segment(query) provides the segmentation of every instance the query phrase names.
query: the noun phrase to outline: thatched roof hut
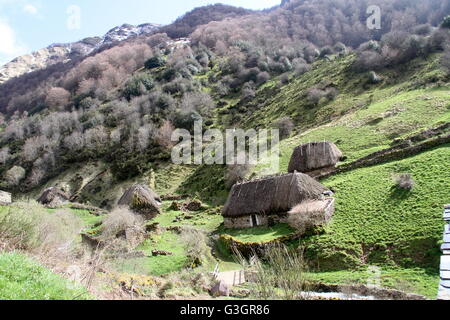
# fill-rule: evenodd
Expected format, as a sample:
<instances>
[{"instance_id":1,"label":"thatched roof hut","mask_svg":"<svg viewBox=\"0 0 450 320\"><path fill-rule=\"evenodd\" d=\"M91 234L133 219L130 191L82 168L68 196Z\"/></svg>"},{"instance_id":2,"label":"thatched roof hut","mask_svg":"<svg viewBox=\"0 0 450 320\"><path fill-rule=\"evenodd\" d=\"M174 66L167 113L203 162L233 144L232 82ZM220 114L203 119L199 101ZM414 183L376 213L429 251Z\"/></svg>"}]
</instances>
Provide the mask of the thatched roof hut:
<instances>
[{"instance_id":1,"label":"thatched roof hut","mask_svg":"<svg viewBox=\"0 0 450 320\"><path fill-rule=\"evenodd\" d=\"M66 203L69 202L69 195L64 192L56 187L52 187L45 190L44 191L38 199L37 201L40 203L49 207L56 207Z\"/></svg>"},{"instance_id":2,"label":"thatched roof hut","mask_svg":"<svg viewBox=\"0 0 450 320\"><path fill-rule=\"evenodd\" d=\"M223 210L223 216L226 218L236 218L256 214L260 215L285 214L295 206L305 200L312 199L320 199L327 188L309 176L301 173L293 173L279 176L256 180L234 185Z\"/></svg>"},{"instance_id":3,"label":"thatched roof hut","mask_svg":"<svg viewBox=\"0 0 450 320\"><path fill-rule=\"evenodd\" d=\"M326 168L334 168L343 156L342 152L337 147L334 143L328 142L314 142L302 145L295 148L290 161L288 172L299 172L306 173Z\"/></svg>"},{"instance_id":4,"label":"thatched roof hut","mask_svg":"<svg viewBox=\"0 0 450 320\"><path fill-rule=\"evenodd\" d=\"M123 195L120 199L118 203L119 206L127 206L133 211L144 216L145 218L150 219L154 218L158 214L160 213L161 199L153 190L148 187L144 185L134 185L125 191Z\"/></svg>"}]
</instances>

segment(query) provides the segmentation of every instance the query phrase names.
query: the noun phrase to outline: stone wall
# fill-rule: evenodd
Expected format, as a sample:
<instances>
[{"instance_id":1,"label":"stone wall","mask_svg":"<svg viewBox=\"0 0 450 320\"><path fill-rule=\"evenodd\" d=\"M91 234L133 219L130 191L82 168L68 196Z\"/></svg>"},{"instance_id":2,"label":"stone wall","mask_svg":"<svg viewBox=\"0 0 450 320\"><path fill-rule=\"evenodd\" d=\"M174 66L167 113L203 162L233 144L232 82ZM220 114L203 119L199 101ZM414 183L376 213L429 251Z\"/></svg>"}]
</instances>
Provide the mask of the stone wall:
<instances>
[{"instance_id":1,"label":"stone wall","mask_svg":"<svg viewBox=\"0 0 450 320\"><path fill-rule=\"evenodd\" d=\"M251 228L255 227L252 222L252 215L247 216L239 217L234 218L224 217L224 224L225 228L230 229L236 229ZM287 223L287 213L282 215L272 215L268 216L264 215L257 215L258 226L269 226L281 223Z\"/></svg>"},{"instance_id":2,"label":"stone wall","mask_svg":"<svg viewBox=\"0 0 450 320\"><path fill-rule=\"evenodd\" d=\"M437 138L431 139L416 145L410 146L404 144L376 152L349 164L341 166L333 171L316 177L316 179L322 179L341 173L347 172L356 169L380 164L392 161L400 160L410 156L416 155L425 151L439 146L445 144L450 143L450 134L448 134Z\"/></svg>"},{"instance_id":3,"label":"stone wall","mask_svg":"<svg viewBox=\"0 0 450 320\"><path fill-rule=\"evenodd\" d=\"M12 196L11 194L6 192L0 191L0 204L3 205L8 205L12 203Z\"/></svg>"},{"instance_id":4,"label":"stone wall","mask_svg":"<svg viewBox=\"0 0 450 320\"><path fill-rule=\"evenodd\" d=\"M237 229L250 228L254 227L252 221L252 216L242 216L244 217L231 218L227 218L229 217L224 218L224 224L225 228L230 229ZM267 216L257 215L258 222L259 224L258 225L264 226L268 225L268 220Z\"/></svg>"}]
</instances>

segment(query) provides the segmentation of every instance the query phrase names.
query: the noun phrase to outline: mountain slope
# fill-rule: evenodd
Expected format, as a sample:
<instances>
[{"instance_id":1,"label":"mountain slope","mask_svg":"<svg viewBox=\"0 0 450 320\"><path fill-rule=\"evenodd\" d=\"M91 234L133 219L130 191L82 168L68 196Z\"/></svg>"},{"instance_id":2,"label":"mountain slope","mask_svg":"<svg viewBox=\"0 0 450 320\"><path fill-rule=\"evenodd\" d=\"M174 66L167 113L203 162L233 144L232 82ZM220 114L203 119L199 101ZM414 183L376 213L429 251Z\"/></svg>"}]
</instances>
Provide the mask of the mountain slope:
<instances>
[{"instance_id":1,"label":"mountain slope","mask_svg":"<svg viewBox=\"0 0 450 320\"><path fill-rule=\"evenodd\" d=\"M151 33L157 30L161 26L153 24L146 24L135 26L125 24L119 27L116 27L107 32L103 37L97 37L87 38L77 42L64 44L54 44L46 48L41 49L32 53L18 57L6 64L0 67L0 85L12 78L17 77L30 72L43 69L54 64L61 62L66 62L75 59L81 58L90 54L94 51L127 39L141 35Z\"/></svg>"}]
</instances>

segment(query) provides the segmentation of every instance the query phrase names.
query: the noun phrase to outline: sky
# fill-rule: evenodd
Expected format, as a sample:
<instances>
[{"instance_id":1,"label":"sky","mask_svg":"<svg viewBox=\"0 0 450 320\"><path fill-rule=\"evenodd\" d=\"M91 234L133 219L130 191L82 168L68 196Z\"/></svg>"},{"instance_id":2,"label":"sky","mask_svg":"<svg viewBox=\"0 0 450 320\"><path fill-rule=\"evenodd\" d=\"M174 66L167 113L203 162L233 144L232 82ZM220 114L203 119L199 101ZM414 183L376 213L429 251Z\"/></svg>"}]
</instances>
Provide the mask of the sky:
<instances>
[{"instance_id":1,"label":"sky","mask_svg":"<svg viewBox=\"0 0 450 320\"><path fill-rule=\"evenodd\" d=\"M51 44L58 43L74 42L90 36L101 36L114 27L127 23L135 25L146 23L169 24L180 16L196 7L220 2L226 4L253 9L260 9L269 8L279 4L282 0L0 0L0 66L18 56L46 47Z\"/></svg>"}]
</instances>

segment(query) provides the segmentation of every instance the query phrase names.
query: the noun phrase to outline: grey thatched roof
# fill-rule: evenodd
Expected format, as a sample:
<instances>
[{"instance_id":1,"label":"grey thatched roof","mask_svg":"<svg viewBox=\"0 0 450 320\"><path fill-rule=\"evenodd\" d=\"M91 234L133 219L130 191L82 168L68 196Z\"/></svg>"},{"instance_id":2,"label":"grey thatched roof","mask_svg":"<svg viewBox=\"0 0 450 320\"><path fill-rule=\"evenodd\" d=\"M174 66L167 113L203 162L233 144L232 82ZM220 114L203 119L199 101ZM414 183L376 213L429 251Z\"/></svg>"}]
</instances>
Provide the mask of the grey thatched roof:
<instances>
[{"instance_id":1,"label":"grey thatched roof","mask_svg":"<svg viewBox=\"0 0 450 320\"><path fill-rule=\"evenodd\" d=\"M144 185L134 185L126 190L124 194L120 199L118 203L119 206L127 206L134 211L138 213L156 213L156 214L160 213L161 199L153 190L148 187Z\"/></svg>"},{"instance_id":2,"label":"grey thatched roof","mask_svg":"<svg viewBox=\"0 0 450 320\"><path fill-rule=\"evenodd\" d=\"M254 214L282 214L286 213L295 206L305 200L312 199L318 199L328 189L312 178L302 173L294 173L280 176L251 181L234 185L223 210L223 217L239 217Z\"/></svg>"},{"instance_id":3,"label":"grey thatched roof","mask_svg":"<svg viewBox=\"0 0 450 320\"><path fill-rule=\"evenodd\" d=\"M68 195L61 190L55 187L52 187L45 190L38 199L37 201L42 204L47 205L59 205L69 201L69 195Z\"/></svg>"},{"instance_id":4,"label":"grey thatched roof","mask_svg":"<svg viewBox=\"0 0 450 320\"><path fill-rule=\"evenodd\" d=\"M324 168L335 166L343 156L342 152L337 147L334 143L328 142L313 142L302 145L295 148L290 161L288 172L294 172L296 171L305 173Z\"/></svg>"}]
</instances>

